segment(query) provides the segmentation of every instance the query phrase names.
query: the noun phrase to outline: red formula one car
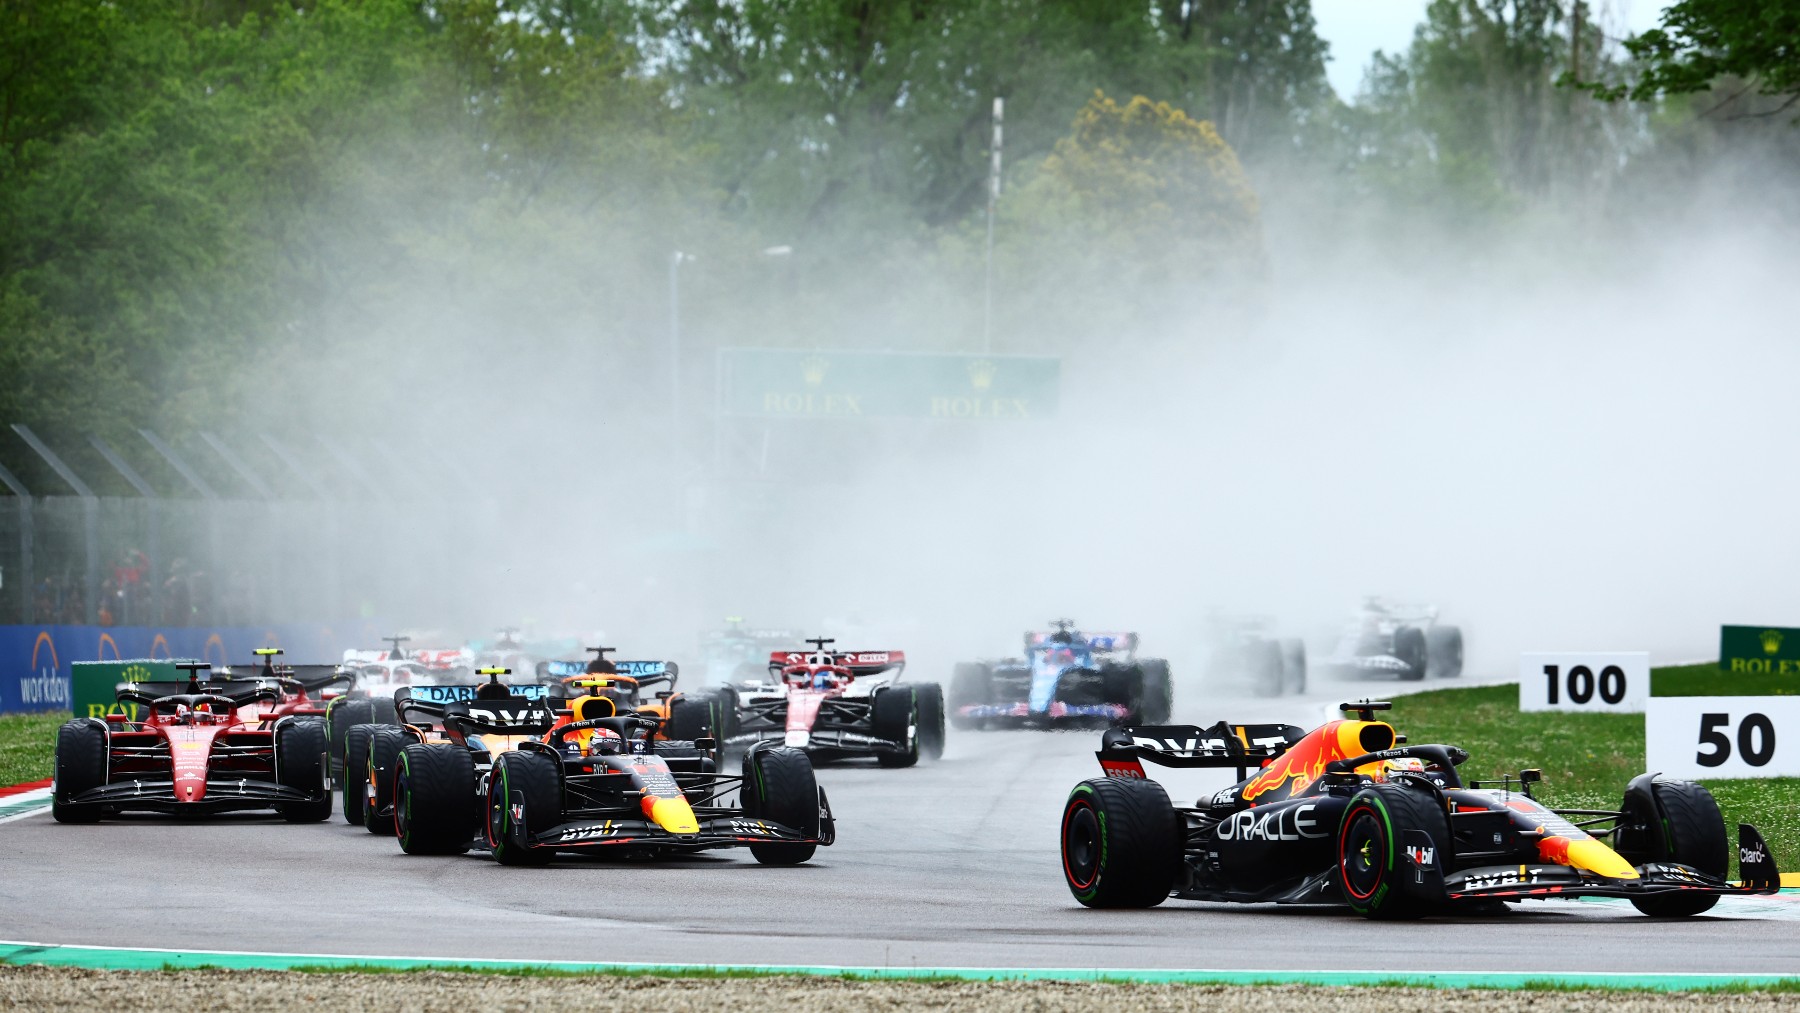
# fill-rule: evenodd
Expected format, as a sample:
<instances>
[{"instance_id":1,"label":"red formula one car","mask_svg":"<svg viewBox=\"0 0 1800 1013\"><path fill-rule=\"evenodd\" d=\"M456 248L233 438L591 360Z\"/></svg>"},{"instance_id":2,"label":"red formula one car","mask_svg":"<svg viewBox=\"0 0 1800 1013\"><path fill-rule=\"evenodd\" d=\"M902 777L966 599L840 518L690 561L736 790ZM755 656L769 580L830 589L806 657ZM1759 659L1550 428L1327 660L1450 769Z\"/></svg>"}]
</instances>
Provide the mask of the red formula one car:
<instances>
[{"instance_id":1,"label":"red formula one car","mask_svg":"<svg viewBox=\"0 0 1800 1013\"><path fill-rule=\"evenodd\" d=\"M184 663L177 666L190 674L187 682L123 683L115 690L119 702L139 705L145 717L136 721L123 714L73 720L60 727L56 745L52 807L54 819L64 823L90 823L125 810L198 815L237 810L275 810L291 822L317 822L329 817L332 805L324 774L325 723L315 716L265 715L261 711L284 696L281 687L264 681L202 682L209 665Z\"/></svg>"}]
</instances>

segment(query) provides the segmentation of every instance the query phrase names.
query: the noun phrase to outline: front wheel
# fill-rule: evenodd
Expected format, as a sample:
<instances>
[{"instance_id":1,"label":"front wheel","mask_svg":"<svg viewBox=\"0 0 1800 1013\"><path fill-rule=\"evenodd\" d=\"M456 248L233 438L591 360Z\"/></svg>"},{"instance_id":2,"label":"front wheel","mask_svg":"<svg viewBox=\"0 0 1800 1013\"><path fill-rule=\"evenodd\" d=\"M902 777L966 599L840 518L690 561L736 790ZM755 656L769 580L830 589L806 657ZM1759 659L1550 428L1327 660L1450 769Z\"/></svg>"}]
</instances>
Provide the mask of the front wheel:
<instances>
[{"instance_id":1,"label":"front wheel","mask_svg":"<svg viewBox=\"0 0 1800 1013\"><path fill-rule=\"evenodd\" d=\"M1356 793L1345 810L1339 825L1337 885L1351 909L1371 919L1390 920L1419 918L1444 900L1419 883L1422 878L1408 875L1414 862L1437 861L1436 855L1449 840L1448 818L1432 793L1406 784L1378 784ZM1423 831L1432 841L1430 855L1412 854L1406 843L1407 831Z\"/></svg>"},{"instance_id":2,"label":"front wheel","mask_svg":"<svg viewBox=\"0 0 1800 1013\"><path fill-rule=\"evenodd\" d=\"M1656 812L1647 812L1640 797L1628 792L1623 807L1627 820L1648 829L1638 832L1648 845L1649 860L1684 864L1721 879L1726 875L1730 852L1726 828L1715 799L1705 787L1690 781L1656 778L1650 785ZM1645 915L1661 918L1688 917L1706 912L1717 903L1718 894L1678 893L1631 899L1634 906Z\"/></svg>"},{"instance_id":3,"label":"front wheel","mask_svg":"<svg viewBox=\"0 0 1800 1013\"><path fill-rule=\"evenodd\" d=\"M809 838L819 838L821 824L820 795L812 765L804 751L785 746L769 747L759 745L746 753L743 759L742 805L747 815L772 821ZM813 843L751 843L750 849L754 858L764 865L794 865L806 862L814 855L817 845Z\"/></svg>"},{"instance_id":4,"label":"front wheel","mask_svg":"<svg viewBox=\"0 0 1800 1013\"><path fill-rule=\"evenodd\" d=\"M917 763L920 753L920 729L916 696L911 687L896 686L880 689L875 695L872 707L873 734L900 747L900 752L883 752L876 754L879 765L885 767L910 767Z\"/></svg>"},{"instance_id":5,"label":"front wheel","mask_svg":"<svg viewBox=\"0 0 1800 1013\"><path fill-rule=\"evenodd\" d=\"M914 686L916 705L917 729L922 754L929 760L941 759L945 746L946 734L945 726L946 720L943 691L940 685L933 683L921 683Z\"/></svg>"},{"instance_id":6,"label":"front wheel","mask_svg":"<svg viewBox=\"0 0 1800 1013\"><path fill-rule=\"evenodd\" d=\"M1103 777L1082 781L1072 791L1065 804L1061 827L1061 854L1066 883L1077 901L1092 908L1148 908L1162 903L1174 887L1184 857L1185 823L1160 784L1149 780Z\"/></svg>"},{"instance_id":7,"label":"front wheel","mask_svg":"<svg viewBox=\"0 0 1800 1013\"><path fill-rule=\"evenodd\" d=\"M556 762L545 755L513 751L501 754L490 772L486 809L487 838L494 857L505 866L537 866L549 863L554 849L529 847L515 841L514 794L523 799L518 821L527 833L561 823L561 789Z\"/></svg>"},{"instance_id":8,"label":"front wheel","mask_svg":"<svg viewBox=\"0 0 1800 1013\"><path fill-rule=\"evenodd\" d=\"M51 809L55 821L67 824L99 822L103 807L93 804L77 804L69 801L83 793L107 784L109 751L108 732L102 723L92 719L78 719L66 722L59 727L55 748Z\"/></svg>"},{"instance_id":9,"label":"front wheel","mask_svg":"<svg viewBox=\"0 0 1800 1013\"><path fill-rule=\"evenodd\" d=\"M303 802L288 802L277 805L277 811L289 822L320 822L330 818L332 805L328 774L323 765L328 747L324 720L310 719L284 720L277 726L274 736L276 779L283 786L317 795L314 799Z\"/></svg>"}]
</instances>

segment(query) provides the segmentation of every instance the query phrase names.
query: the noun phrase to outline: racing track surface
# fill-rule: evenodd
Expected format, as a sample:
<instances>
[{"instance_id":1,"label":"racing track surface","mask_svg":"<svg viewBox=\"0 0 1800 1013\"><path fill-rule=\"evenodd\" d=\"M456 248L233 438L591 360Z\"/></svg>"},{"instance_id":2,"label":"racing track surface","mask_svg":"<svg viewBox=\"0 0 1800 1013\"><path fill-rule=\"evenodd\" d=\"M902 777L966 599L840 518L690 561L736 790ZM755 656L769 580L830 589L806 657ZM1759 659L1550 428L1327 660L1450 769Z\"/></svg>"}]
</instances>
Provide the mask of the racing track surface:
<instances>
[{"instance_id":1,"label":"racing track surface","mask_svg":"<svg viewBox=\"0 0 1800 1013\"><path fill-rule=\"evenodd\" d=\"M87 826L57 826L46 812L0 825L0 938L50 943L452 958L949 967L1159 968L1269 970L1793 973L1800 950L1800 896L1723 900L1710 916L1676 922L1653 922L1621 902L1536 902L1490 917L1373 924L1338 910L1168 903L1148 911L1089 911L1075 904L1061 880L1056 842L1062 800L1075 781L1095 774L1098 733L952 732L944 761L905 771L838 764L819 772L838 817L839 843L800 868L762 868L743 851L662 863L560 859L548 869L505 869L485 856L415 858L343 821L295 827L254 815L187 824L150 816ZM1178 703L1177 720L1284 720L1311 726L1336 700L1393 692L1393 685L1327 683L1303 700ZM1193 781L1163 779L1180 799L1223 785L1230 772L1180 772Z\"/></svg>"}]
</instances>

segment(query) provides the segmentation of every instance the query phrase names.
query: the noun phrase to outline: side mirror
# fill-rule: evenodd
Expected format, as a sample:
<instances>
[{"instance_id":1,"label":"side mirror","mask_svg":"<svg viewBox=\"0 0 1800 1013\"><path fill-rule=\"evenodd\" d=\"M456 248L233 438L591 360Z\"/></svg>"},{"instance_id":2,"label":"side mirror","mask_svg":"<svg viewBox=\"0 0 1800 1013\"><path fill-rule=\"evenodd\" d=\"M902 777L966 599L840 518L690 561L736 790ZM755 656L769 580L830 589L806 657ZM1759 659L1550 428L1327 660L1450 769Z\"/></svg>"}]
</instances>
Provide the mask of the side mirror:
<instances>
[{"instance_id":1,"label":"side mirror","mask_svg":"<svg viewBox=\"0 0 1800 1013\"><path fill-rule=\"evenodd\" d=\"M702 751L711 752L717 748L717 740L709 736L694 739L694 747Z\"/></svg>"},{"instance_id":2,"label":"side mirror","mask_svg":"<svg viewBox=\"0 0 1800 1013\"><path fill-rule=\"evenodd\" d=\"M671 691L657 691L654 695L656 699L666 701L676 694Z\"/></svg>"}]
</instances>

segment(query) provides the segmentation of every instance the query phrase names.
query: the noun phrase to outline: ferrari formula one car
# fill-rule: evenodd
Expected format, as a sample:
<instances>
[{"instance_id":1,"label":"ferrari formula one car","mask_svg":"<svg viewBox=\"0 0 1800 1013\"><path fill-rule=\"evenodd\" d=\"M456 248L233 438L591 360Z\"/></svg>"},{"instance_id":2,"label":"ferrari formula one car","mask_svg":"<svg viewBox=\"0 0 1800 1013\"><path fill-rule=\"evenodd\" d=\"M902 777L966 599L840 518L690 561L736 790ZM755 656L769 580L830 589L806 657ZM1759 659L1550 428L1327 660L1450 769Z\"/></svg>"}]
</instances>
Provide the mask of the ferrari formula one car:
<instances>
[{"instance_id":1,"label":"ferrari formula one car","mask_svg":"<svg viewBox=\"0 0 1800 1013\"><path fill-rule=\"evenodd\" d=\"M832 638L811 638L811 650L772 651L768 659L767 679L724 687L694 697L713 716L706 728L724 747L736 751L764 741L802 750L813 759L828 760L873 756L882 767L914 766L921 756L937 760L943 753L945 714L941 687L935 683L900 683L907 662L902 651L837 651ZM678 711L674 720L685 732L694 726L684 723L702 713L697 707L685 716Z\"/></svg>"},{"instance_id":2,"label":"ferrari formula one car","mask_svg":"<svg viewBox=\"0 0 1800 1013\"><path fill-rule=\"evenodd\" d=\"M1273 620L1259 616L1215 617L1210 624L1208 640L1210 651L1206 676L1209 687L1230 683L1246 684L1256 695L1267 697L1303 693L1306 687L1307 662L1304 642L1297 638L1277 637Z\"/></svg>"},{"instance_id":3,"label":"ferrari formula one car","mask_svg":"<svg viewBox=\"0 0 1800 1013\"><path fill-rule=\"evenodd\" d=\"M1057 620L1052 631L1025 634L1025 658L960 663L955 667L950 690L950 719L958 728L976 728L994 725L1033 725L1043 727L1073 724L1115 724L1126 721L1166 722L1171 712L1173 692L1167 660L1137 657L1137 633L1081 633L1070 620Z\"/></svg>"},{"instance_id":4,"label":"ferrari formula one car","mask_svg":"<svg viewBox=\"0 0 1800 1013\"><path fill-rule=\"evenodd\" d=\"M1107 731L1098 754L1105 776L1077 784L1063 808L1061 849L1066 883L1078 901L1089 907L1149 907L1167 898L1262 903L1342 904L1369 918L1411 918L1486 903L1597 896L1625 898L1645 914L1660 917L1690 916L1709 910L1721 896L1778 892L1779 874L1758 831L1747 824L1738 826L1739 886L1727 881L1728 841L1719 809L1705 787L1646 773L1627 784L1619 811L1553 810L1532 795L1539 772L1527 770L1495 787L1462 781L1457 768L1469 755L1455 746L1404 744L1391 725L1373 718L1387 703L1342 704L1349 717L1307 732L1290 725L1141 726ZM1236 767L1240 782L1190 806L1173 805L1163 787L1145 774L1145 761L1168 767Z\"/></svg>"},{"instance_id":5,"label":"ferrari formula one car","mask_svg":"<svg viewBox=\"0 0 1800 1013\"><path fill-rule=\"evenodd\" d=\"M199 677L211 667L203 663L182 663L177 667L189 673L188 681L123 683L115 689L118 702L142 708L142 721L120 714L69 721L58 730L52 803L53 817L62 823L89 823L125 810L179 814L206 814L240 810L275 810L291 822L316 822L330 817L331 797L324 777L325 730L318 717L263 713L284 698L281 686L263 681L208 682Z\"/></svg>"},{"instance_id":6,"label":"ferrari formula one car","mask_svg":"<svg viewBox=\"0 0 1800 1013\"><path fill-rule=\"evenodd\" d=\"M542 865L559 852L666 855L745 846L763 864L796 864L809 860L818 846L834 843L835 831L828 801L803 751L759 744L744 755L742 775L722 775L715 770L715 740L663 741L655 736L663 721L652 714L616 713L610 697L592 694L573 699L568 710L556 713L536 698L493 695L426 708L439 715L441 736L407 743L394 759L391 814L402 849L410 854L458 854L479 847L507 865Z\"/></svg>"},{"instance_id":7,"label":"ferrari formula one car","mask_svg":"<svg viewBox=\"0 0 1800 1013\"><path fill-rule=\"evenodd\" d=\"M1348 622L1331 656L1323 660L1323 667L1339 677L1391 674L1409 682L1431 677L1453 678L1460 675L1463 667L1463 636L1459 627L1437 623L1438 609L1434 606L1403 605L1370 596Z\"/></svg>"}]
</instances>

